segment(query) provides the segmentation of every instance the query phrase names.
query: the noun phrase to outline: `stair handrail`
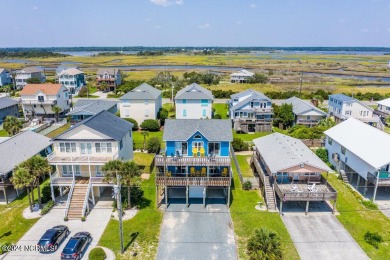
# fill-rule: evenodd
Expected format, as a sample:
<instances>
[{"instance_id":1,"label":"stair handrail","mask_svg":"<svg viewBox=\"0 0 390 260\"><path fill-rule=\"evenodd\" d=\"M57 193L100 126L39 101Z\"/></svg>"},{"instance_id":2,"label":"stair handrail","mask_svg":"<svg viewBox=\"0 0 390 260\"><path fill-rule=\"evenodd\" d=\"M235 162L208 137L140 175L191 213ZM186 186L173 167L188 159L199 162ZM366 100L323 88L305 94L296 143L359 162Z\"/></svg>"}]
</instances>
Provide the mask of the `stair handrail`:
<instances>
[{"instance_id":1,"label":"stair handrail","mask_svg":"<svg viewBox=\"0 0 390 260\"><path fill-rule=\"evenodd\" d=\"M70 202L72 197L75 184L75 178L74 180L73 178L72 183L68 196L66 206L65 212L65 216L66 218L69 210L70 204Z\"/></svg>"},{"instance_id":2,"label":"stair handrail","mask_svg":"<svg viewBox=\"0 0 390 260\"><path fill-rule=\"evenodd\" d=\"M82 212L82 216L85 217L86 210L88 203L89 196L90 190L92 186L92 182L90 181L89 181L87 190L86 195L84 201Z\"/></svg>"}]
</instances>

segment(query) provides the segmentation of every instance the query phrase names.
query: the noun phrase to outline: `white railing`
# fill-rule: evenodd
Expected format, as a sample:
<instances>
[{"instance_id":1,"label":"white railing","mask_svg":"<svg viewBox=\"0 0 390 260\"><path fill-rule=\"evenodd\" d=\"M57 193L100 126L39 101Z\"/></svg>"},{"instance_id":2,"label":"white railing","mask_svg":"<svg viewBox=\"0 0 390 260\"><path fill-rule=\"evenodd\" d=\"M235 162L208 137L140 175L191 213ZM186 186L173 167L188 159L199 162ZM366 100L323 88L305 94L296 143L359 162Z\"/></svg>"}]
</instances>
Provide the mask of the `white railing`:
<instances>
[{"instance_id":1,"label":"white railing","mask_svg":"<svg viewBox=\"0 0 390 260\"><path fill-rule=\"evenodd\" d=\"M113 155L108 155L110 154L105 155L93 154L94 155L85 154L67 155L59 154L54 151L55 152L53 152L47 156L48 161L52 163L69 163L78 162L99 163L103 163L108 161L117 159L118 157L118 152L117 152Z\"/></svg>"},{"instance_id":2,"label":"white railing","mask_svg":"<svg viewBox=\"0 0 390 260\"><path fill-rule=\"evenodd\" d=\"M73 179L71 187L69 192L67 201L66 206L65 213L65 217L67 217L68 211L70 206L70 202L73 194L73 192L75 185L75 180Z\"/></svg>"},{"instance_id":3,"label":"white railing","mask_svg":"<svg viewBox=\"0 0 390 260\"><path fill-rule=\"evenodd\" d=\"M82 211L82 215L84 218L86 214L86 210L88 207L88 203L90 202L88 202L90 191L92 186L92 182L90 181L89 181L87 190L85 198L83 207Z\"/></svg>"}]
</instances>

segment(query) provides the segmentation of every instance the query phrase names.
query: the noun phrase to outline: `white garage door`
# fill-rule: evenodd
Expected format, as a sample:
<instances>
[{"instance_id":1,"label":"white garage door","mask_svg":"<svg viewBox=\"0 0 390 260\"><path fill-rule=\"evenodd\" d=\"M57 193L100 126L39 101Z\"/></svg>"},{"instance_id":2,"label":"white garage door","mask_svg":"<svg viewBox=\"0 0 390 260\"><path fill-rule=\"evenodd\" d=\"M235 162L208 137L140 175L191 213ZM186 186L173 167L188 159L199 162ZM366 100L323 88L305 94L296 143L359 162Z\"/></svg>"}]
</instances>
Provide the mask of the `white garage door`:
<instances>
[{"instance_id":1,"label":"white garage door","mask_svg":"<svg viewBox=\"0 0 390 260\"><path fill-rule=\"evenodd\" d=\"M189 190L189 197L192 198L203 198L203 193L204 187L191 187L190 185Z\"/></svg>"}]
</instances>

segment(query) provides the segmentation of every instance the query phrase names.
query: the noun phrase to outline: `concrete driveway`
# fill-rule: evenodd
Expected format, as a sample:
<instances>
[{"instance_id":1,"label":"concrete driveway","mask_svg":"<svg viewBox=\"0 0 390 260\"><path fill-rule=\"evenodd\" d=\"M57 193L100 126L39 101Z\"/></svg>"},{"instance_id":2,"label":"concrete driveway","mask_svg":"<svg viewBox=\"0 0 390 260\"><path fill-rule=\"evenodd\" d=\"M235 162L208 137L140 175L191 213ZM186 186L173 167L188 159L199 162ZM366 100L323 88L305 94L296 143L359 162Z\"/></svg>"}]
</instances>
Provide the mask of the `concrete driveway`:
<instances>
[{"instance_id":1,"label":"concrete driveway","mask_svg":"<svg viewBox=\"0 0 390 260\"><path fill-rule=\"evenodd\" d=\"M333 214L329 213L310 213L306 216L301 213L285 213L282 219L288 231L301 258L302 259L316 259L320 260L330 259L334 260L339 259L345 260L349 259L353 260L368 259L368 257L353 238L341 224Z\"/></svg>"},{"instance_id":2,"label":"concrete driveway","mask_svg":"<svg viewBox=\"0 0 390 260\"><path fill-rule=\"evenodd\" d=\"M83 259L88 259L88 255L91 249L96 246L106 227L110 219L112 211L112 201L99 201L91 212L84 223L80 220L70 220L66 222L64 220L64 203L53 208L48 214L43 216L19 241L16 245L36 245L40 238L47 229L57 225L66 225L70 229L71 233L67 239L62 243L57 251L53 253L44 254L34 251L24 251L26 250L9 252L5 258L6 260L11 259L19 260L30 259L60 259L61 253L66 244L71 236L80 231L86 231L91 233L93 239L91 245L89 245Z\"/></svg>"},{"instance_id":3,"label":"concrete driveway","mask_svg":"<svg viewBox=\"0 0 390 260\"><path fill-rule=\"evenodd\" d=\"M236 247L233 228L230 213L224 204L210 204L205 208L200 204L191 204L189 208L182 204L170 204L164 216L158 249L157 259L233 259L237 259Z\"/></svg>"}]
</instances>

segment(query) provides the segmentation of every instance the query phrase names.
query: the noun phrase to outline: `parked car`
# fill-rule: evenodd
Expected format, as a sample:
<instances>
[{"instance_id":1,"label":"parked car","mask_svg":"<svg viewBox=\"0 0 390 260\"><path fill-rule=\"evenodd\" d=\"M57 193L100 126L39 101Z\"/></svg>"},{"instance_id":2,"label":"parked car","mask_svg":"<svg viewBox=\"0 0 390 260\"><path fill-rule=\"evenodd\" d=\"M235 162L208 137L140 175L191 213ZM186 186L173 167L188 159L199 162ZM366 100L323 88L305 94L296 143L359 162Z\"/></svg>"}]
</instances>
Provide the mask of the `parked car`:
<instances>
[{"instance_id":1,"label":"parked car","mask_svg":"<svg viewBox=\"0 0 390 260\"><path fill-rule=\"evenodd\" d=\"M39 249L40 247L40 252L53 252L57 250L59 244L61 244L66 238L70 233L68 227L63 225L59 225L47 230L46 231L41 238L38 243Z\"/></svg>"},{"instance_id":2,"label":"parked car","mask_svg":"<svg viewBox=\"0 0 390 260\"><path fill-rule=\"evenodd\" d=\"M73 259L77 260L81 259L88 245L91 243L92 239L91 234L88 232L78 232L70 239L63 250L61 254L61 259Z\"/></svg>"}]
</instances>

